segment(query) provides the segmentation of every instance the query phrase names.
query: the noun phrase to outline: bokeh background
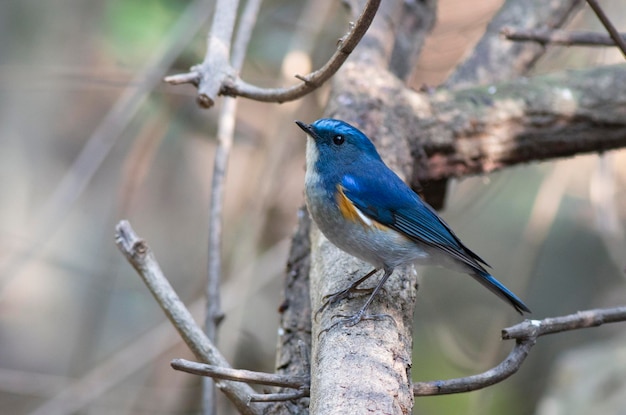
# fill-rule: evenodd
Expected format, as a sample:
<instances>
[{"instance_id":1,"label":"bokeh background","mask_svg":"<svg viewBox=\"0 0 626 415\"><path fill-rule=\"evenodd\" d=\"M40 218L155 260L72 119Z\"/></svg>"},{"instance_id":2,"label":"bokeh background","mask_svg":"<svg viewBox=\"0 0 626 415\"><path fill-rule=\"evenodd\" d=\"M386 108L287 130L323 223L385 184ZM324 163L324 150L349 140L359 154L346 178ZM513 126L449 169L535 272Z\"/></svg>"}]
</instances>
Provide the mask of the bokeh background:
<instances>
[{"instance_id":1,"label":"bokeh background","mask_svg":"<svg viewBox=\"0 0 626 415\"><path fill-rule=\"evenodd\" d=\"M113 244L114 225L124 217L148 241L175 289L201 321L206 263L209 193L218 109L199 110L192 86L172 87L158 81L162 75L183 72L204 57L207 26L200 1L162 0L145 1L9 0L0 2L0 410L1 414L168 414L199 413L199 379L169 369L172 357L192 358L142 283ZM516 167L492 174L452 181L443 215L467 244L493 265L494 274L529 304L535 318L567 314L583 309L624 304L625 292L626 151ZM303 204L304 140L292 120L313 121L321 115L328 92L327 86L298 102L279 105L240 100L234 145L228 171L224 225L223 323L218 345L234 367L273 371L283 272L299 206ZM499 341L499 330L520 320L518 316L471 279L442 270L425 269L422 276L415 320L413 376L417 380L441 379L478 373L498 363L512 345ZM621 349L621 360L606 359L605 366L615 368L623 358L624 324L542 338L518 374L502 384L471 394L417 399L415 414L540 414L575 413L584 407L578 402L567 412L558 412L564 402L577 402L561 385L579 384L601 370L600 363L582 371L561 368L580 360L570 353L606 343L604 357ZM262 7L242 75L249 82L266 86L289 85L293 75L321 65L334 50L337 39L345 33L349 18L339 1L266 1ZM473 2L442 0L438 21L411 79L414 87L439 84L476 41L502 1ZM551 47L534 74L624 61L618 50ZM624 397L624 377L619 370L608 387L586 388L592 407ZM570 23L569 28L605 31L587 8ZM617 26L624 27L626 10L619 0L601 2ZM219 413L230 413L225 403Z\"/></svg>"}]
</instances>

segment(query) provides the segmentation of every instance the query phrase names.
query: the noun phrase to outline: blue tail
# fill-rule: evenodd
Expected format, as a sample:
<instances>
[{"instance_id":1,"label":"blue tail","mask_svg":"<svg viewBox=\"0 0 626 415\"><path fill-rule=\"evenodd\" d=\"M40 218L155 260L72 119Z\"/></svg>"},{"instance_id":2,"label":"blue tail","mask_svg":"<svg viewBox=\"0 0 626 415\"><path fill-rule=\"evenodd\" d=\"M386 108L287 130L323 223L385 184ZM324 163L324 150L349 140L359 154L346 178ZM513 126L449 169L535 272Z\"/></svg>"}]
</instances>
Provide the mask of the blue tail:
<instances>
[{"instance_id":1,"label":"blue tail","mask_svg":"<svg viewBox=\"0 0 626 415\"><path fill-rule=\"evenodd\" d=\"M522 315L526 312L531 313L530 309L513 293L501 283L492 276L486 272L484 273L471 274L475 279L499 297L511 305Z\"/></svg>"}]
</instances>

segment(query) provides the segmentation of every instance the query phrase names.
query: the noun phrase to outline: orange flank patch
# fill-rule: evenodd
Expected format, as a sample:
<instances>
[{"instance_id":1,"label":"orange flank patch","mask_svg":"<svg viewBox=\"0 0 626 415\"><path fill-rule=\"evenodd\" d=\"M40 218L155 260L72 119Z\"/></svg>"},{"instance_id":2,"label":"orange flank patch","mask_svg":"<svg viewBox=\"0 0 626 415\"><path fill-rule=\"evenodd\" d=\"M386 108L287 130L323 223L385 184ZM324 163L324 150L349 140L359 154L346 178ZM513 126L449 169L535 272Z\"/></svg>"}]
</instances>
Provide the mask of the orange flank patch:
<instances>
[{"instance_id":1,"label":"orange flank patch","mask_svg":"<svg viewBox=\"0 0 626 415\"><path fill-rule=\"evenodd\" d=\"M343 217L349 221L361 224L364 228L369 229L373 227L381 230L388 229L387 227L368 217L355 206L348 198L345 194L342 186L337 184L337 191L335 195L337 205Z\"/></svg>"}]
</instances>

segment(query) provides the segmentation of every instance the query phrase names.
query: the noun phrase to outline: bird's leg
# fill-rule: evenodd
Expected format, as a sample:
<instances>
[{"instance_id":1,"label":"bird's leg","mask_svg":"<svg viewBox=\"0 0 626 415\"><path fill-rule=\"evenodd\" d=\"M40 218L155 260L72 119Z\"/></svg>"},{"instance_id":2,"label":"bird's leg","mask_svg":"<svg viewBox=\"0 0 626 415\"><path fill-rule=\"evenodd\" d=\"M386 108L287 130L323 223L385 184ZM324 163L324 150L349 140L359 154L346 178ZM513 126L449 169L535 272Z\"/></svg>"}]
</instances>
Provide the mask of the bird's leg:
<instances>
[{"instance_id":1,"label":"bird's leg","mask_svg":"<svg viewBox=\"0 0 626 415\"><path fill-rule=\"evenodd\" d=\"M322 299L322 305L316 312L314 317L316 320L319 314L327 307L340 301L348 297L351 293L362 292L368 293L373 291L373 288L366 288L362 289L358 288L358 286L375 274L379 270L375 268L364 276L353 283L347 288L341 291L331 294L325 295Z\"/></svg>"},{"instance_id":2,"label":"bird's leg","mask_svg":"<svg viewBox=\"0 0 626 415\"><path fill-rule=\"evenodd\" d=\"M336 326L342 324L348 326L348 327L353 326L365 319L375 319L390 318L395 323L392 317L386 314L382 314L366 315L365 312L367 308L371 303L386 281L393 272L393 268L384 268L384 275L375 287L365 303L356 314L351 316L345 315L338 315L333 317L342 318L342 319L336 322L326 329L322 330L318 335L318 337L323 333L330 330Z\"/></svg>"}]
</instances>

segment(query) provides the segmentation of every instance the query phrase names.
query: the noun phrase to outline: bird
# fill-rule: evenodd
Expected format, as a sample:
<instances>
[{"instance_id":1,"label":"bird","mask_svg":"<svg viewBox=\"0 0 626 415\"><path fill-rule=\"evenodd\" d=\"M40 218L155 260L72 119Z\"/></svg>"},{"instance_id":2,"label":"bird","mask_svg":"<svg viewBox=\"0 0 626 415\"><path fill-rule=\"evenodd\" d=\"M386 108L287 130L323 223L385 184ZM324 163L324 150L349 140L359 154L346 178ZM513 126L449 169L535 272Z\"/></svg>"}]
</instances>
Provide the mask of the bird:
<instances>
[{"instance_id":1,"label":"bird","mask_svg":"<svg viewBox=\"0 0 626 415\"><path fill-rule=\"evenodd\" d=\"M357 128L341 120L329 118L322 118L310 124L294 121L307 134L306 150L305 200L310 215L324 236L333 244L345 252L370 264L375 268L343 290L323 297L323 303L316 314L328 306L346 298L355 292L370 292L370 296L356 313L339 321L347 326L352 326L364 319L379 317L366 315L366 310L396 267L412 264L425 265L437 265L468 274L511 306L522 315L531 311L520 299L487 271L488 264L480 257L463 244L450 227L427 202L423 201L402 179L385 164L371 140ZM382 269L384 274L373 289L363 289L358 286Z\"/></svg>"}]
</instances>

